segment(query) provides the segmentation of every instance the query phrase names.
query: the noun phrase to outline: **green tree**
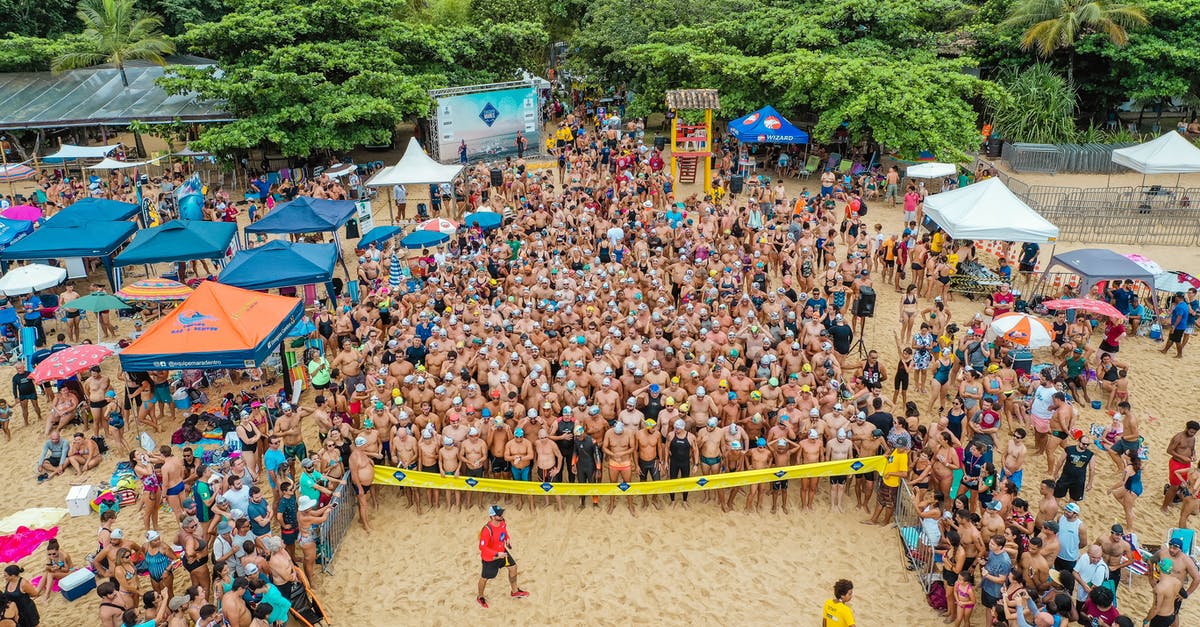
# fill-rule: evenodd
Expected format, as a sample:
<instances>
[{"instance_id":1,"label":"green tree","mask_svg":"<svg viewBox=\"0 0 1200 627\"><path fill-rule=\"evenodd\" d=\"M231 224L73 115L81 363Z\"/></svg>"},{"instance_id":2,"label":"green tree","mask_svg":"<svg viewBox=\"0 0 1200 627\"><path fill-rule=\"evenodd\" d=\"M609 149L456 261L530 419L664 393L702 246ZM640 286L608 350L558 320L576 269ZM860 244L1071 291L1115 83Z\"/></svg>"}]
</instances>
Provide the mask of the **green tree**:
<instances>
[{"instance_id":1,"label":"green tree","mask_svg":"<svg viewBox=\"0 0 1200 627\"><path fill-rule=\"evenodd\" d=\"M54 37L64 33L74 26L71 19L71 13L74 6L74 0L0 0L0 16L3 16L4 25L0 27L0 33L5 32L18 35L42 37Z\"/></svg>"},{"instance_id":2,"label":"green tree","mask_svg":"<svg viewBox=\"0 0 1200 627\"><path fill-rule=\"evenodd\" d=\"M1066 49L1069 54L1067 81L1074 84L1074 59L1076 42L1084 35L1094 32L1103 33L1112 44L1119 47L1128 44L1130 31L1149 25L1144 10L1138 6L1110 3L1099 0L1019 0L1013 7L1005 25L1025 29L1021 44L1025 50L1034 49L1040 56L1047 57L1059 50Z\"/></svg>"},{"instance_id":3,"label":"green tree","mask_svg":"<svg viewBox=\"0 0 1200 627\"><path fill-rule=\"evenodd\" d=\"M90 45L86 48L64 53L54 59L52 69L58 71L83 68L105 63L114 63L120 72L124 86L129 86L125 70L125 63L134 60L146 60L165 66L164 55L174 52L174 45L162 38L160 31L163 22L160 17L135 8L133 0L81 0L77 15L85 26L83 35Z\"/></svg>"},{"instance_id":4,"label":"green tree","mask_svg":"<svg viewBox=\"0 0 1200 627\"><path fill-rule=\"evenodd\" d=\"M1075 88L1048 65L1040 63L1031 67L1006 72L1000 78L999 82L1007 97L995 100L989 110L995 134L1010 141L1048 144L1073 142L1076 138L1075 116L1078 102Z\"/></svg>"}]
</instances>

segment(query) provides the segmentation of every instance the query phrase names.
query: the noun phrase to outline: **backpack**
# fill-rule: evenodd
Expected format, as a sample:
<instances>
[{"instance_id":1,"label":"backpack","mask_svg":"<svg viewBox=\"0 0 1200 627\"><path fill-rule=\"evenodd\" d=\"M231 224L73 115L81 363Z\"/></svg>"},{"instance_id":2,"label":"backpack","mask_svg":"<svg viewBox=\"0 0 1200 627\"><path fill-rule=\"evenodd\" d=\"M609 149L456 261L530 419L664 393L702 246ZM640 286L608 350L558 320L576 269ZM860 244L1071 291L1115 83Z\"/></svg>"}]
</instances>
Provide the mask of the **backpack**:
<instances>
[{"instance_id":1,"label":"backpack","mask_svg":"<svg viewBox=\"0 0 1200 627\"><path fill-rule=\"evenodd\" d=\"M948 608L945 588L942 581L933 581L927 594L927 601L930 607L938 611L944 611Z\"/></svg>"},{"instance_id":2,"label":"backpack","mask_svg":"<svg viewBox=\"0 0 1200 627\"><path fill-rule=\"evenodd\" d=\"M864 199L860 199L860 204L858 210L858 214L860 218L866 216L868 211L868 207Z\"/></svg>"}]
</instances>

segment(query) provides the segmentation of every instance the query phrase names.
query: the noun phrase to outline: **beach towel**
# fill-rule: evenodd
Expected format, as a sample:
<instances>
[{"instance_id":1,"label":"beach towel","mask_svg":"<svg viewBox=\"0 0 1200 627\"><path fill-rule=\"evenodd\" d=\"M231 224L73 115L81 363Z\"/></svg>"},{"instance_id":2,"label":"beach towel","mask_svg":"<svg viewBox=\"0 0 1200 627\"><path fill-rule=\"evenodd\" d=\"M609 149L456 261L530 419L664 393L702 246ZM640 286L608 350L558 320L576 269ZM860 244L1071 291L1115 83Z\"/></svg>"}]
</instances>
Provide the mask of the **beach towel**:
<instances>
[{"instance_id":1,"label":"beach towel","mask_svg":"<svg viewBox=\"0 0 1200 627\"><path fill-rule=\"evenodd\" d=\"M44 529L51 528L69 514L68 510L64 508L30 508L19 511L0 520L0 534L12 534L22 527L33 529Z\"/></svg>"},{"instance_id":2,"label":"beach towel","mask_svg":"<svg viewBox=\"0 0 1200 627\"><path fill-rule=\"evenodd\" d=\"M49 529L32 529L22 526L12 534L0 536L0 562L13 563L32 555L40 545L58 536L58 527L53 527Z\"/></svg>"}]
</instances>

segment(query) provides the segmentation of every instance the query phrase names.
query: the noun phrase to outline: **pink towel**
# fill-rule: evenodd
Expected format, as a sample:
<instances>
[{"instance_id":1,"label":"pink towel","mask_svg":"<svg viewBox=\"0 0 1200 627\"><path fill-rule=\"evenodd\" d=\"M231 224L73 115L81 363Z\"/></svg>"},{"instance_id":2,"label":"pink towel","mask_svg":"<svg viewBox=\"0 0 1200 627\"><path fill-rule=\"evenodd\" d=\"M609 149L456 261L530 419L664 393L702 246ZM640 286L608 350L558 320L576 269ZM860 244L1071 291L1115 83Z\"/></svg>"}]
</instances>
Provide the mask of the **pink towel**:
<instances>
[{"instance_id":1,"label":"pink towel","mask_svg":"<svg viewBox=\"0 0 1200 627\"><path fill-rule=\"evenodd\" d=\"M41 575L35 577L30 580L31 585L35 586L35 587L39 586L42 579ZM52 586L52 592L61 592L61 589L59 585L59 580L56 580Z\"/></svg>"},{"instance_id":2,"label":"pink towel","mask_svg":"<svg viewBox=\"0 0 1200 627\"><path fill-rule=\"evenodd\" d=\"M58 533L58 527L53 527L49 529L30 529L21 525L14 534L0 536L0 562L7 563L16 562L32 554L45 542L56 537Z\"/></svg>"}]
</instances>

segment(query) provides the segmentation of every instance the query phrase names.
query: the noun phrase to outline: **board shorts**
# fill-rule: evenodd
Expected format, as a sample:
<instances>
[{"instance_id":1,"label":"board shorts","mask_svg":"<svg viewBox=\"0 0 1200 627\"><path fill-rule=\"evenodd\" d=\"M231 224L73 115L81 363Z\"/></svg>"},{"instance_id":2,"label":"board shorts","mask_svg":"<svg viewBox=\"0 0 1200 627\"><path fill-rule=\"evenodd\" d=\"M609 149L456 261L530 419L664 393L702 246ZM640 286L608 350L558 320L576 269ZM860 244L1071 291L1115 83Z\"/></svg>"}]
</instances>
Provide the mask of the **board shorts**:
<instances>
[{"instance_id":1,"label":"board shorts","mask_svg":"<svg viewBox=\"0 0 1200 627\"><path fill-rule=\"evenodd\" d=\"M531 475L532 467L531 465L523 468L512 467L511 470L513 480L518 481L530 481Z\"/></svg>"},{"instance_id":2,"label":"board shorts","mask_svg":"<svg viewBox=\"0 0 1200 627\"><path fill-rule=\"evenodd\" d=\"M482 560L482 565L481 578L490 580L495 578L501 569L517 565L515 561L507 552L505 557L499 558L492 560Z\"/></svg>"},{"instance_id":3,"label":"board shorts","mask_svg":"<svg viewBox=\"0 0 1200 627\"><path fill-rule=\"evenodd\" d=\"M283 446L282 450L287 460L296 459L301 460L308 457L306 446L303 442L297 445L288 446L288 445Z\"/></svg>"},{"instance_id":4,"label":"board shorts","mask_svg":"<svg viewBox=\"0 0 1200 627\"><path fill-rule=\"evenodd\" d=\"M1168 460L1169 480L1169 485L1174 486L1179 486L1184 484L1184 481L1177 476L1176 471L1182 469L1187 469L1191 466L1186 463L1181 463L1172 458Z\"/></svg>"},{"instance_id":5,"label":"board shorts","mask_svg":"<svg viewBox=\"0 0 1200 627\"><path fill-rule=\"evenodd\" d=\"M159 402L168 404L173 403L173 399L171 395L169 383L162 383L153 385L153 394L152 398L153 402Z\"/></svg>"}]
</instances>

